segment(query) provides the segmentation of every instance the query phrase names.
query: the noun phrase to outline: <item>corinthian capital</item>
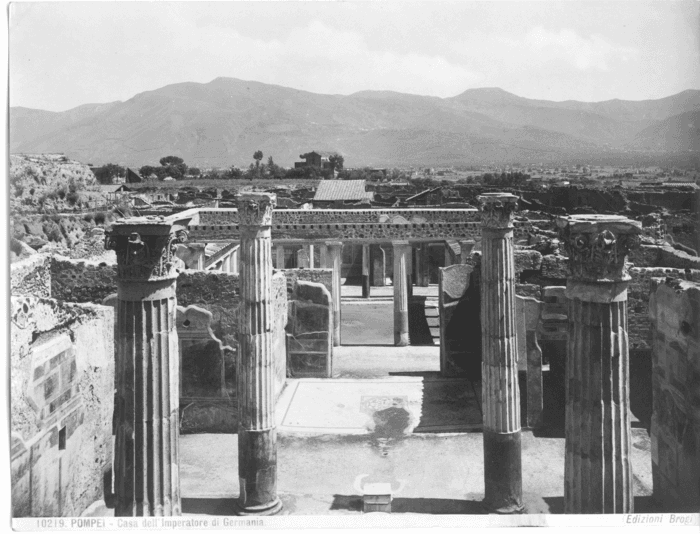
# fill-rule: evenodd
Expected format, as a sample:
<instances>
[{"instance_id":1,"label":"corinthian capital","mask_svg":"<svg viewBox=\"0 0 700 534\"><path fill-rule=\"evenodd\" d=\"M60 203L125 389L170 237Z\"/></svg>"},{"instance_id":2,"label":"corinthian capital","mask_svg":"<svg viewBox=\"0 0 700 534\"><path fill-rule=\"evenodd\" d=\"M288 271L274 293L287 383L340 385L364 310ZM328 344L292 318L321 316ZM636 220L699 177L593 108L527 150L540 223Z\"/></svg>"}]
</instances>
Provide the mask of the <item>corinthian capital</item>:
<instances>
[{"instance_id":1,"label":"corinthian capital","mask_svg":"<svg viewBox=\"0 0 700 534\"><path fill-rule=\"evenodd\" d=\"M276 204L276 195L269 193L247 192L237 196L239 224L243 226L270 226L272 221L272 212Z\"/></svg>"},{"instance_id":2,"label":"corinthian capital","mask_svg":"<svg viewBox=\"0 0 700 534\"><path fill-rule=\"evenodd\" d=\"M616 215L574 215L556 220L562 242L569 258L569 264L572 280L591 282L615 282L629 280L626 264L627 254L639 245L642 226L640 222Z\"/></svg>"},{"instance_id":3,"label":"corinthian capital","mask_svg":"<svg viewBox=\"0 0 700 534\"><path fill-rule=\"evenodd\" d=\"M517 209L517 205L518 197L508 193L487 193L477 197L480 205L482 224L483 228L504 229L513 228L514 213Z\"/></svg>"},{"instance_id":4,"label":"corinthian capital","mask_svg":"<svg viewBox=\"0 0 700 534\"><path fill-rule=\"evenodd\" d=\"M125 281L148 282L174 278L178 275L174 267L174 263L176 245L187 241L187 232L183 226L175 225L171 222L166 221L161 217L142 217L125 219L115 222L105 236L105 249L116 251L117 259L117 275L119 279Z\"/></svg>"}]
</instances>

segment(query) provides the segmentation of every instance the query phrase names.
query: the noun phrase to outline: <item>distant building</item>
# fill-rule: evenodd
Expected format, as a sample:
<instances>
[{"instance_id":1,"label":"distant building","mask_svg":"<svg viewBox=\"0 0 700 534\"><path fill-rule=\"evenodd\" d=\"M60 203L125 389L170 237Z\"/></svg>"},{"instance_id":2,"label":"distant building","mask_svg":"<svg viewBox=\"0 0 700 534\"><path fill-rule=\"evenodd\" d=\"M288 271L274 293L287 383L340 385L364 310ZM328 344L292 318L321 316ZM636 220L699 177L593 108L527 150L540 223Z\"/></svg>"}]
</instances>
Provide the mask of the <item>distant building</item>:
<instances>
[{"instance_id":1,"label":"distant building","mask_svg":"<svg viewBox=\"0 0 700 534\"><path fill-rule=\"evenodd\" d=\"M127 167L126 172L126 182L129 183L139 183L143 181L142 177L137 173L131 169Z\"/></svg>"},{"instance_id":2,"label":"distant building","mask_svg":"<svg viewBox=\"0 0 700 534\"><path fill-rule=\"evenodd\" d=\"M315 208L339 208L360 203L368 203L374 199L374 193L366 191L366 184L365 180L326 180L319 183L314 197L313 202Z\"/></svg>"},{"instance_id":3,"label":"distant building","mask_svg":"<svg viewBox=\"0 0 700 534\"><path fill-rule=\"evenodd\" d=\"M333 152L312 151L298 156L306 161L299 162L295 162L295 168L314 167L321 169L331 169L331 165L329 160L330 156L334 154Z\"/></svg>"}]
</instances>

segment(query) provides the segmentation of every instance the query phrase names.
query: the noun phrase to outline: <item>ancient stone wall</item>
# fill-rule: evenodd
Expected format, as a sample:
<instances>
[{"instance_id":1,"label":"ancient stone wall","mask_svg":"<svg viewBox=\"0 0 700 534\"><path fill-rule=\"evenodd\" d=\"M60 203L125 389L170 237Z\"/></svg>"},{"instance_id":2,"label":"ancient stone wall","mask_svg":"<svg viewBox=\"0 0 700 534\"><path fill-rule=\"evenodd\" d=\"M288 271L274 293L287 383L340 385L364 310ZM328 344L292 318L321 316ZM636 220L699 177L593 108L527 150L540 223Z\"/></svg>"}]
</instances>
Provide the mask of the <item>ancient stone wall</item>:
<instances>
[{"instance_id":1,"label":"ancient stone wall","mask_svg":"<svg viewBox=\"0 0 700 534\"><path fill-rule=\"evenodd\" d=\"M184 307L195 305L208 311L212 314L211 328L215 336L225 345L236 348L236 336L238 329L238 307L240 303L239 282L239 275L216 271L206 271L186 270L179 274L177 281L177 304Z\"/></svg>"},{"instance_id":2,"label":"ancient stone wall","mask_svg":"<svg viewBox=\"0 0 700 534\"><path fill-rule=\"evenodd\" d=\"M70 302L84 302L101 303L108 296L116 291L116 279L117 267L116 262L110 263L71 259L56 255L51 258L51 297Z\"/></svg>"},{"instance_id":3,"label":"ancient stone wall","mask_svg":"<svg viewBox=\"0 0 700 534\"><path fill-rule=\"evenodd\" d=\"M92 504L103 499L103 471L112 464L112 416L114 400L114 315L110 307L64 303L51 299L14 295L11 299L10 321L11 341L10 369L11 385L11 461L12 505L14 517L43 516L78 516Z\"/></svg>"},{"instance_id":4,"label":"ancient stone wall","mask_svg":"<svg viewBox=\"0 0 700 534\"><path fill-rule=\"evenodd\" d=\"M280 270L286 276L287 293L290 298L296 291L296 287L299 281L319 283L325 286L330 293L332 290L332 269L320 268L316 268L314 269L286 269Z\"/></svg>"},{"instance_id":5,"label":"ancient stone wall","mask_svg":"<svg viewBox=\"0 0 700 534\"><path fill-rule=\"evenodd\" d=\"M288 358L287 377L330 377L332 366L332 341L330 337L332 329L332 269L287 269L278 271L286 276L288 315L288 322L286 326L289 337L288 342ZM329 312L331 323L328 324Z\"/></svg>"},{"instance_id":6,"label":"ancient stone wall","mask_svg":"<svg viewBox=\"0 0 700 534\"><path fill-rule=\"evenodd\" d=\"M52 294L52 278L51 267L52 257L44 254L36 254L18 262L11 264L10 268L11 284L11 294L39 297L50 298Z\"/></svg>"},{"instance_id":7,"label":"ancient stone wall","mask_svg":"<svg viewBox=\"0 0 700 534\"><path fill-rule=\"evenodd\" d=\"M676 279L657 280L652 285L650 308L653 336L652 371L653 409L651 427L652 467L654 499L664 512L697 512L700 497L700 284Z\"/></svg>"},{"instance_id":8,"label":"ancient stone wall","mask_svg":"<svg viewBox=\"0 0 700 534\"><path fill-rule=\"evenodd\" d=\"M675 277L700 283L700 270L690 270L659 267L632 267L629 272L632 278L628 287L628 331L630 351L651 349L652 337L651 322L649 312L649 301L652 288L652 279L656 277Z\"/></svg>"}]
</instances>

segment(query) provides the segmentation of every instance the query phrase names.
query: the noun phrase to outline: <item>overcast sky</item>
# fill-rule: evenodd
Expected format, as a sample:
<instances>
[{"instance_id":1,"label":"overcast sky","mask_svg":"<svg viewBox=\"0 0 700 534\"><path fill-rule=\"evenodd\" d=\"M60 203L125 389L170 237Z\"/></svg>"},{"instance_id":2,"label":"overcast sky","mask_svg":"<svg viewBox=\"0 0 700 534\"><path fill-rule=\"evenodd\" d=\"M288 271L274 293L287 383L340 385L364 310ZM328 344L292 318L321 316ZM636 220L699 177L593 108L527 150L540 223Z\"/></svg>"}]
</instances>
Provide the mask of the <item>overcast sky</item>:
<instances>
[{"instance_id":1,"label":"overcast sky","mask_svg":"<svg viewBox=\"0 0 700 534\"><path fill-rule=\"evenodd\" d=\"M499 87L524 97L558 100L598 101L615 98L635 100L659 98L700 86L700 2L696 0L642 2L621 0L601 2L582 1L400 2L295 2L169 3L165 2L13 3L10 7L10 105L61 111L83 104L126 100L141 92L184 81L208 82L219 76L271 83L319 93L349 94L361 90L389 90L448 98L474 87Z\"/></svg>"}]
</instances>

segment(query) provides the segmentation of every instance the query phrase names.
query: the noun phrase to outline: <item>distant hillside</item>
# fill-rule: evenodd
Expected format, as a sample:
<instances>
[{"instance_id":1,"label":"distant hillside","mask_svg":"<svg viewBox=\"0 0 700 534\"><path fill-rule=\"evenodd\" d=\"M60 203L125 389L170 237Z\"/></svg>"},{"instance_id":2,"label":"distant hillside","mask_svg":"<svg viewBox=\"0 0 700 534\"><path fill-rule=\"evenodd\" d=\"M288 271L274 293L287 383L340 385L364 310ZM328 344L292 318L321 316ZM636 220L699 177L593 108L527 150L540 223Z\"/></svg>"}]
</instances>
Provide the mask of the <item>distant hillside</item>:
<instances>
[{"instance_id":1,"label":"distant hillside","mask_svg":"<svg viewBox=\"0 0 700 534\"><path fill-rule=\"evenodd\" d=\"M70 158L97 165L112 162L138 167L145 164L156 164L163 155L180 155L192 167L247 165L258 148L267 156L272 155L277 163L290 167L300 154L312 149L338 151L344 155L346 166L373 165L483 163L517 161L552 161L614 151L651 149L663 151L687 150L687 142L668 134L673 118L700 111L700 91L690 90L663 99L635 102L615 100L593 103L572 101L554 102L522 98L497 88L472 89L452 98L438 98L383 91L364 91L349 95L323 95L273 85L220 77L207 84L181 83L138 94L125 102L86 105L60 113L16 107L10 109L10 149L12 153L64 152Z\"/></svg>"},{"instance_id":2,"label":"distant hillside","mask_svg":"<svg viewBox=\"0 0 700 534\"><path fill-rule=\"evenodd\" d=\"M633 143L640 147L658 151L667 151L676 150L700 152L700 111L690 111L656 122L638 133Z\"/></svg>"}]
</instances>

